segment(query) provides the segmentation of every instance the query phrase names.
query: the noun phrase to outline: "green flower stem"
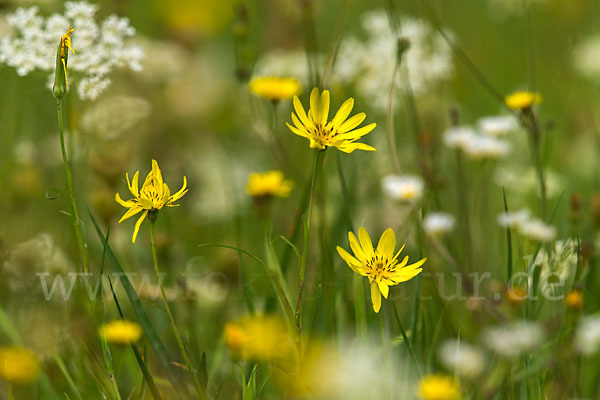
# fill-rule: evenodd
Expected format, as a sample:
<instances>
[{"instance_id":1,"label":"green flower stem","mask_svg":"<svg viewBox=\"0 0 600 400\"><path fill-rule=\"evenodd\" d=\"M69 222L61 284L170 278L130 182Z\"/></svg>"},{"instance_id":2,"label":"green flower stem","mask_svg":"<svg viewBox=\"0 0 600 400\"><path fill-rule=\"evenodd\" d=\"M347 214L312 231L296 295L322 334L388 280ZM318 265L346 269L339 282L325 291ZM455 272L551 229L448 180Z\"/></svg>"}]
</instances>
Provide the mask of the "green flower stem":
<instances>
[{"instance_id":1,"label":"green flower stem","mask_svg":"<svg viewBox=\"0 0 600 400\"><path fill-rule=\"evenodd\" d=\"M59 133L62 157L63 158L64 170L67 186L67 192L71 214L70 214L82 262L83 273L88 274L88 260L87 249L83 239L82 230L77 208L76 200L74 195L72 177L65 145L63 125L62 100L57 99L57 109Z\"/></svg>"},{"instance_id":2,"label":"green flower stem","mask_svg":"<svg viewBox=\"0 0 600 400\"><path fill-rule=\"evenodd\" d=\"M160 274L156 249L155 236L155 222L150 217L151 225L151 244L154 268L158 280L164 307L168 316L170 325L178 344L179 349L190 374L193 383L196 391L200 399L206 400L207 398L205 391L200 382L192 366L191 361L180 334L176 326L172 312L168 303L164 287L160 278Z\"/></svg>"},{"instance_id":3,"label":"green flower stem","mask_svg":"<svg viewBox=\"0 0 600 400\"><path fill-rule=\"evenodd\" d=\"M544 176L544 167L542 158L541 133L538 121L532 108L529 108L523 111L523 115L524 119L523 124L530 134L530 150L536 171L539 184L540 194L540 207L542 219L546 222L547 214L547 190Z\"/></svg>"},{"instance_id":4,"label":"green flower stem","mask_svg":"<svg viewBox=\"0 0 600 400\"><path fill-rule=\"evenodd\" d=\"M322 166L325 150L321 150L317 154L312 174L311 185L307 215L304 226L304 237L303 250L301 256L299 275L299 285L297 301L295 314L298 333L297 344L299 356L301 361L302 344L301 343L302 327L301 320L302 298L303 291L305 280L306 265L307 257L309 236L315 193L316 182Z\"/></svg>"},{"instance_id":5,"label":"green flower stem","mask_svg":"<svg viewBox=\"0 0 600 400\"><path fill-rule=\"evenodd\" d=\"M383 306L379 314L380 330L384 356L385 386L385 390L386 398L390 399L391 389L391 374L389 356L389 350L387 338L386 325L384 320L385 306Z\"/></svg>"},{"instance_id":6,"label":"green flower stem","mask_svg":"<svg viewBox=\"0 0 600 400\"><path fill-rule=\"evenodd\" d=\"M15 400L14 389L13 390L13 385L9 383L7 386L7 399L10 400Z\"/></svg>"}]
</instances>

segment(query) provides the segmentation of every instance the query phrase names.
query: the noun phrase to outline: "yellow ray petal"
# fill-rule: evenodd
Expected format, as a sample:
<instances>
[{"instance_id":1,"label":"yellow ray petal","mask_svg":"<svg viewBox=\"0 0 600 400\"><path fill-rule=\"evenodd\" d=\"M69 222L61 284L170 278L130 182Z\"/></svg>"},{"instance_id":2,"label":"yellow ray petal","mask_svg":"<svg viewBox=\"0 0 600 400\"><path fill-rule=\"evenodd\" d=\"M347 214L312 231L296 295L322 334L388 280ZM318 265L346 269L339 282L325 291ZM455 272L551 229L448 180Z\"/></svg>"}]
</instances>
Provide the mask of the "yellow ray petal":
<instances>
[{"instance_id":1,"label":"yellow ray petal","mask_svg":"<svg viewBox=\"0 0 600 400\"><path fill-rule=\"evenodd\" d=\"M132 239L132 243L135 243L136 239L137 236L141 225L148 213L148 210L145 210L138 220L135 225L134 231Z\"/></svg>"},{"instance_id":2,"label":"yellow ray petal","mask_svg":"<svg viewBox=\"0 0 600 400\"><path fill-rule=\"evenodd\" d=\"M358 129L353 130L343 134L341 134L336 137L340 140L354 140L364 136L369 133L376 127L376 123L372 123L370 124L365 126Z\"/></svg>"},{"instance_id":3,"label":"yellow ray petal","mask_svg":"<svg viewBox=\"0 0 600 400\"><path fill-rule=\"evenodd\" d=\"M291 116L293 122L297 129L301 130L305 130L306 128L294 113L292 113Z\"/></svg>"},{"instance_id":4,"label":"yellow ray petal","mask_svg":"<svg viewBox=\"0 0 600 400\"><path fill-rule=\"evenodd\" d=\"M375 254L374 253L373 246L370 238L365 228L360 226L359 231L359 238L360 244L365 255L367 259L373 258Z\"/></svg>"},{"instance_id":5,"label":"yellow ray petal","mask_svg":"<svg viewBox=\"0 0 600 400\"><path fill-rule=\"evenodd\" d=\"M355 128L363 122L366 117L366 113L359 113L347 120L342 124L338 130L339 133L345 133Z\"/></svg>"},{"instance_id":6,"label":"yellow ray petal","mask_svg":"<svg viewBox=\"0 0 600 400\"><path fill-rule=\"evenodd\" d=\"M337 245L336 249L338 253L344 260L353 271L359 274L364 275L361 271L362 264L355 258L351 255L344 249Z\"/></svg>"},{"instance_id":7,"label":"yellow ray petal","mask_svg":"<svg viewBox=\"0 0 600 400\"><path fill-rule=\"evenodd\" d=\"M318 119L322 126L326 126L329 113L330 103L330 94L328 90L324 90L321 95L320 99Z\"/></svg>"},{"instance_id":8,"label":"yellow ray petal","mask_svg":"<svg viewBox=\"0 0 600 400\"><path fill-rule=\"evenodd\" d=\"M126 180L128 187L130 191L134 196L135 197L139 197L138 188L138 180L139 172L138 170L134 176L133 180L131 183L129 179L128 173L126 173Z\"/></svg>"},{"instance_id":9,"label":"yellow ray petal","mask_svg":"<svg viewBox=\"0 0 600 400\"><path fill-rule=\"evenodd\" d=\"M299 96L294 96L293 101L294 108L298 117L305 127L309 125L309 121L306 113L303 106L298 97Z\"/></svg>"},{"instance_id":10,"label":"yellow ray petal","mask_svg":"<svg viewBox=\"0 0 600 400\"><path fill-rule=\"evenodd\" d=\"M310 107L308 116L310 121L311 120L317 122L319 118L320 112L320 97L318 88L314 87L312 91L310 97Z\"/></svg>"},{"instance_id":11,"label":"yellow ray petal","mask_svg":"<svg viewBox=\"0 0 600 400\"><path fill-rule=\"evenodd\" d=\"M378 241L377 249L380 254L385 255L389 258L393 257L395 247L396 243L396 239L395 234L392 228L387 228L384 232L380 238L379 243Z\"/></svg>"},{"instance_id":12,"label":"yellow ray petal","mask_svg":"<svg viewBox=\"0 0 600 400\"><path fill-rule=\"evenodd\" d=\"M161 207L169 203L171 197L170 193L170 189L166 183L163 183L162 188L160 202Z\"/></svg>"},{"instance_id":13,"label":"yellow ray petal","mask_svg":"<svg viewBox=\"0 0 600 400\"><path fill-rule=\"evenodd\" d=\"M119 223L135 215L141 211L143 210L143 208L139 206L135 206L130 208L129 209L121 218L118 222Z\"/></svg>"},{"instance_id":14,"label":"yellow ray petal","mask_svg":"<svg viewBox=\"0 0 600 400\"><path fill-rule=\"evenodd\" d=\"M298 129L292 126L288 123L286 121L286 126L294 133L302 137L308 138L308 136L305 132L301 131Z\"/></svg>"},{"instance_id":15,"label":"yellow ray petal","mask_svg":"<svg viewBox=\"0 0 600 400\"><path fill-rule=\"evenodd\" d=\"M373 308L376 313L378 313L381 307L381 293L379 289L378 284L372 281L371 286L371 297Z\"/></svg>"},{"instance_id":16,"label":"yellow ray petal","mask_svg":"<svg viewBox=\"0 0 600 400\"><path fill-rule=\"evenodd\" d=\"M403 244L398 251L394 256L392 260L390 261L392 261L396 260L401 253L405 247L406 244Z\"/></svg>"},{"instance_id":17,"label":"yellow ray petal","mask_svg":"<svg viewBox=\"0 0 600 400\"><path fill-rule=\"evenodd\" d=\"M135 203L131 200L126 201L122 200L118 192L115 196L115 201L116 201L122 206L128 208L135 206Z\"/></svg>"},{"instance_id":18,"label":"yellow ray petal","mask_svg":"<svg viewBox=\"0 0 600 400\"><path fill-rule=\"evenodd\" d=\"M359 244L357 239L353 232L348 232L348 234L350 246L354 254L362 264L365 264L367 260L365 255L362 249Z\"/></svg>"},{"instance_id":19,"label":"yellow ray petal","mask_svg":"<svg viewBox=\"0 0 600 400\"><path fill-rule=\"evenodd\" d=\"M424 258L412 264L406 266L405 268L417 269L418 268L422 266L427 260L427 258Z\"/></svg>"},{"instance_id":20,"label":"yellow ray petal","mask_svg":"<svg viewBox=\"0 0 600 400\"><path fill-rule=\"evenodd\" d=\"M392 279L398 283L404 282L408 281L417 275L422 272L422 268L418 268L416 269L409 269L405 271L407 269L401 269L402 272L397 274Z\"/></svg>"},{"instance_id":21,"label":"yellow ray petal","mask_svg":"<svg viewBox=\"0 0 600 400\"><path fill-rule=\"evenodd\" d=\"M377 282L377 283L379 290L385 299L389 298L388 297L389 291L389 287L386 283L379 281L381 282Z\"/></svg>"},{"instance_id":22,"label":"yellow ray petal","mask_svg":"<svg viewBox=\"0 0 600 400\"><path fill-rule=\"evenodd\" d=\"M373 147L369 145L362 143L356 143L355 146L356 144L355 150L374 151L376 151L377 150Z\"/></svg>"},{"instance_id":23,"label":"yellow ray petal","mask_svg":"<svg viewBox=\"0 0 600 400\"><path fill-rule=\"evenodd\" d=\"M344 122L351 112L353 108L354 104L354 98L350 98L344 102L335 115L332 121L332 126L333 124L334 129L339 128L343 122Z\"/></svg>"},{"instance_id":24,"label":"yellow ray petal","mask_svg":"<svg viewBox=\"0 0 600 400\"><path fill-rule=\"evenodd\" d=\"M183 184L180 190L173 194L170 198L168 203L170 204L178 200L186 194L188 190L187 187L187 179L185 175L183 178Z\"/></svg>"},{"instance_id":25,"label":"yellow ray petal","mask_svg":"<svg viewBox=\"0 0 600 400\"><path fill-rule=\"evenodd\" d=\"M157 181L158 184L157 187L161 187L163 183L163 180L161 172L159 167L157 161L153 159L152 162L152 172Z\"/></svg>"}]
</instances>

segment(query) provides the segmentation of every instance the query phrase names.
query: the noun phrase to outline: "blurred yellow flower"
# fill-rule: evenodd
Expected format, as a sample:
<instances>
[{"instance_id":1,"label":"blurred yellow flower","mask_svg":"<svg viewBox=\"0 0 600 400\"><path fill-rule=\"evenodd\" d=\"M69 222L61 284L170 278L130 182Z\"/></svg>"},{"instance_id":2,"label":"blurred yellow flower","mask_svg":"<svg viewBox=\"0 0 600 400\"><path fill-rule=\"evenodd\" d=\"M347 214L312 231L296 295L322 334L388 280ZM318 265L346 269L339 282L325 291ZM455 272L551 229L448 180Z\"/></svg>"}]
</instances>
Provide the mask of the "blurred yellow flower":
<instances>
[{"instance_id":1,"label":"blurred yellow flower","mask_svg":"<svg viewBox=\"0 0 600 400\"><path fill-rule=\"evenodd\" d=\"M288 359L292 355L293 347L292 339L286 325L280 318L272 316L257 315L253 316L246 316L235 322L228 322L225 326L224 333L225 343L236 357L249 360L265 360L263 361Z\"/></svg>"},{"instance_id":2,"label":"blurred yellow flower","mask_svg":"<svg viewBox=\"0 0 600 400\"><path fill-rule=\"evenodd\" d=\"M38 361L32 352L26 349L18 347L5 347L0 349L0 378L1 378L8 382L18 384L24 384L34 382L39 375L40 370Z\"/></svg>"},{"instance_id":3,"label":"blurred yellow flower","mask_svg":"<svg viewBox=\"0 0 600 400\"><path fill-rule=\"evenodd\" d=\"M524 110L532 107L533 105L538 104L543 100L540 94L526 91L517 91L505 97L505 102L508 107L515 110Z\"/></svg>"},{"instance_id":4,"label":"blurred yellow flower","mask_svg":"<svg viewBox=\"0 0 600 400\"><path fill-rule=\"evenodd\" d=\"M527 291L521 287L519 286L512 286L506 288L505 295L507 299L510 303L517 304L522 303L527 297Z\"/></svg>"},{"instance_id":5,"label":"blurred yellow flower","mask_svg":"<svg viewBox=\"0 0 600 400\"><path fill-rule=\"evenodd\" d=\"M257 77L250 80L249 85L251 91L258 96L273 101L289 99L301 93L301 86L298 80L294 78L282 77L274 77Z\"/></svg>"},{"instance_id":6,"label":"blurred yellow flower","mask_svg":"<svg viewBox=\"0 0 600 400\"><path fill-rule=\"evenodd\" d=\"M142 335L142 329L140 325L126 320L115 320L102 326L99 331L100 336L106 341L112 343L125 345L134 343L138 341Z\"/></svg>"},{"instance_id":7,"label":"blurred yellow flower","mask_svg":"<svg viewBox=\"0 0 600 400\"><path fill-rule=\"evenodd\" d=\"M568 307L574 310L580 310L583 306L583 295L581 291L577 290L571 290L566 294L565 298L565 302Z\"/></svg>"},{"instance_id":8,"label":"blurred yellow flower","mask_svg":"<svg viewBox=\"0 0 600 400\"><path fill-rule=\"evenodd\" d=\"M296 114L292 113L291 117L295 126L285 123L293 133L309 139L311 148L324 150L328 147L335 147L344 152L349 153L358 150L374 151L376 149L364 143L354 142L375 129L375 123L356 129L365 119L366 113L360 113L348 119L354 104L354 98L347 99L339 109L331 121L328 121L330 102L330 91L324 90L320 95L318 88L313 88L310 97L310 110L306 113L298 97L294 95L293 102Z\"/></svg>"},{"instance_id":9,"label":"blurred yellow flower","mask_svg":"<svg viewBox=\"0 0 600 400\"><path fill-rule=\"evenodd\" d=\"M246 189L247 194L254 197L269 197L273 196L282 197L288 197L293 186L293 182L289 180L285 180L282 171L274 170L263 173L251 173L249 176L248 183Z\"/></svg>"},{"instance_id":10,"label":"blurred yellow flower","mask_svg":"<svg viewBox=\"0 0 600 400\"><path fill-rule=\"evenodd\" d=\"M423 400L459 400L461 396L460 393L460 389L457 382L451 377L440 375L426 375L421 380L418 386L418 397Z\"/></svg>"},{"instance_id":11,"label":"blurred yellow flower","mask_svg":"<svg viewBox=\"0 0 600 400\"><path fill-rule=\"evenodd\" d=\"M119 223L143 211L143 213L136 223L132 239L134 244L141 224L149 212L153 214L165 206L172 207L178 206L178 204L173 204L187 193L187 180L185 176L183 178L183 185L181 189L172 195L167 184L163 182L162 175L157 162L152 159L152 170L147 176L140 190L138 188L139 171L136 172L130 184L128 173L126 176L128 187L134 198L127 201L123 201L118 193L115 196L115 200L121 205L129 209L122 217L119 221Z\"/></svg>"},{"instance_id":12,"label":"blurred yellow flower","mask_svg":"<svg viewBox=\"0 0 600 400\"><path fill-rule=\"evenodd\" d=\"M381 294L387 299L389 291L389 287L411 279L422 271L421 266L425 263L426 258L407 266L408 256L404 257L403 261L399 263L398 258L405 245L394 255L396 243L396 238L393 230L389 227L381 236L376 249L374 249L370 238L365 228L361 227L358 232L360 243L352 232L348 232L350 245L355 257L339 246L336 248L339 254L353 271L363 276L368 277L371 288L371 297L374 311L378 313L381 306Z\"/></svg>"}]
</instances>

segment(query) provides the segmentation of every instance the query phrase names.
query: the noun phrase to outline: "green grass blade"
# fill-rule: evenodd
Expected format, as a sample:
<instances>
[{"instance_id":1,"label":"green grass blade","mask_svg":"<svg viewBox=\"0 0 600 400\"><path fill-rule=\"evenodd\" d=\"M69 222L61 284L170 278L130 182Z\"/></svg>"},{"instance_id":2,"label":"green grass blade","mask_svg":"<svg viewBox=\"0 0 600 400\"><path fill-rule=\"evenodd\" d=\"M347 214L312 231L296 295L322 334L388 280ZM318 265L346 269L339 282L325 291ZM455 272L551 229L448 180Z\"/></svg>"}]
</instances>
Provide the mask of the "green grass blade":
<instances>
[{"instance_id":1,"label":"green grass blade","mask_svg":"<svg viewBox=\"0 0 600 400\"><path fill-rule=\"evenodd\" d=\"M512 249L511 230L508 225L506 228L507 252L507 281L511 281L510 280L513 274L513 266L512 261L513 263ZM504 187L502 190L503 194L503 197L505 213L509 212L506 195Z\"/></svg>"},{"instance_id":2,"label":"green grass blade","mask_svg":"<svg viewBox=\"0 0 600 400\"><path fill-rule=\"evenodd\" d=\"M167 375L172 382L176 382L180 381L175 375L171 369L170 364L170 357L164 345L153 326L139 298L110 245L106 242L106 247L108 258L115 269L119 274L119 278L122 285L139 322L143 329L149 342ZM88 206L88 213L92 221L92 223L102 243L105 243L106 239L103 233L91 211Z\"/></svg>"},{"instance_id":3,"label":"green grass blade","mask_svg":"<svg viewBox=\"0 0 600 400\"><path fill-rule=\"evenodd\" d=\"M155 384L152 376L150 373L135 344L132 344L131 347L137 362L142 372L144 379L150 390L155 400L163 400ZM124 318L119 302L113 287L112 282L109 276L109 282L111 290L112 295L119 314L122 319Z\"/></svg>"}]
</instances>

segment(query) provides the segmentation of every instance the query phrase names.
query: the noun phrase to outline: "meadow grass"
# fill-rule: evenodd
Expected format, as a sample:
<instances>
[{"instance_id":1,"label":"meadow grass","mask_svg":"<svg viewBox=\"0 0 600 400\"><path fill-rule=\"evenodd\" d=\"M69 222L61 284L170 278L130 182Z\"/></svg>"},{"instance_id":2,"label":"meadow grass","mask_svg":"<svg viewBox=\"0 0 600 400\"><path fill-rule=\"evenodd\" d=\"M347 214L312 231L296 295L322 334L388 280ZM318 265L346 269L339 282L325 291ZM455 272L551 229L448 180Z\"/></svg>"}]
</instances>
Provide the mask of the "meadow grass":
<instances>
[{"instance_id":1,"label":"meadow grass","mask_svg":"<svg viewBox=\"0 0 600 400\"><path fill-rule=\"evenodd\" d=\"M319 0L257 1L180 0L166 2L133 0L126 2L31 2L6 2L0 9L0 249L0 399L244 399L594 399L599 397L600 325L596 251L599 227L597 82L600 75L600 42L596 28L600 5L590 0L457 0L383 1Z\"/></svg>"}]
</instances>

